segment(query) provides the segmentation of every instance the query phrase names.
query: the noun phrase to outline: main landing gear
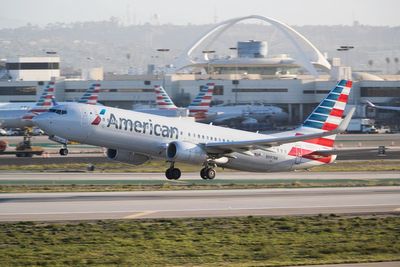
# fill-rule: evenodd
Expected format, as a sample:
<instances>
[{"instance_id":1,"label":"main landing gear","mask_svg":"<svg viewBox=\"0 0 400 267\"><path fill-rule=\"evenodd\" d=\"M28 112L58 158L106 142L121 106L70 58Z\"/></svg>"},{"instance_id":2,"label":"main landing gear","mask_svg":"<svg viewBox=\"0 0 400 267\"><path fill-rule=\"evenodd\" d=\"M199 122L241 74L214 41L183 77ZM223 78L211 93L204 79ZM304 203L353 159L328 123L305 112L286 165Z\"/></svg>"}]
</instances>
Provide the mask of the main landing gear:
<instances>
[{"instance_id":1,"label":"main landing gear","mask_svg":"<svg viewBox=\"0 0 400 267\"><path fill-rule=\"evenodd\" d=\"M170 167L165 171L165 175L168 180L178 180L181 176L181 171L179 168L175 168L174 166L174 162L170 162ZM215 178L216 174L216 172L214 168L216 166L210 166L208 165L201 169L200 174L201 178L205 180L211 180Z\"/></svg>"},{"instance_id":2,"label":"main landing gear","mask_svg":"<svg viewBox=\"0 0 400 267\"><path fill-rule=\"evenodd\" d=\"M216 175L216 170L215 172L214 168L206 166L202 170L201 168L200 174L201 178L205 180L210 180L214 179Z\"/></svg>"},{"instance_id":3,"label":"main landing gear","mask_svg":"<svg viewBox=\"0 0 400 267\"><path fill-rule=\"evenodd\" d=\"M175 168L174 166L174 162L171 162L170 168L167 169L165 173L166 178L169 180L178 180L181 176L181 172L179 168Z\"/></svg>"},{"instance_id":4,"label":"main landing gear","mask_svg":"<svg viewBox=\"0 0 400 267\"><path fill-rule=\"evenodd\" d=\"M200 172L200 177L204 180L211 180L215 178L215 175L218 173L213 169L217 166L211 162L206 162L204 163L204 167Z\"/></svg>"},{"instance_id":5,"label":"main landing gear","mask_svg":"<svg viewBox=\"0 0 400 267\"><path fill-rule=\"evenodd\" d=\"M62 147L59 151L59 154L62 156L67 156L69 151L68 150L66 143L65 145L64 143Z\"/></svg>"}]
</instances>

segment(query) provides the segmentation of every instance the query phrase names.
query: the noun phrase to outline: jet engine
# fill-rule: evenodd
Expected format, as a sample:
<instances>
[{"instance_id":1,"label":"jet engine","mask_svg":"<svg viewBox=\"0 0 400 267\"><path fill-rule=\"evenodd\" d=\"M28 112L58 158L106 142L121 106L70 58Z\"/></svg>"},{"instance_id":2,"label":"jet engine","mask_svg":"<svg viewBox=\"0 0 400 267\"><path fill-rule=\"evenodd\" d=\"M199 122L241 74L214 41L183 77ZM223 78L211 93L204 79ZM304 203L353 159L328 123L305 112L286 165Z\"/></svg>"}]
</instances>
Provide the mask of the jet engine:
<instances>
[{"instance_id":1,"label":"jet engine","mask_svg":"<svg viewBox=\"0 0 400 267\"><path fill-rule=\"evenodd\" d=\"M140 154L125 150L107 149L106 154L106 156L110 159L118 161L135 165L140 165L146 162L150 159L147 155Z\"/></svg>"},{"instance_id":2,"label":"jet engine","mask_svg":"<svg viewBox=\"0 0 400 267\"><path fill-rule=\"evenodd\" d=\"M167 159L171 161L178 161L190 163L195 164L200 164L204 163L207 159L207 153L198 145L192 143L175 141L168 144L166 153L167 155Z\"/></svg>"}]
</instances>

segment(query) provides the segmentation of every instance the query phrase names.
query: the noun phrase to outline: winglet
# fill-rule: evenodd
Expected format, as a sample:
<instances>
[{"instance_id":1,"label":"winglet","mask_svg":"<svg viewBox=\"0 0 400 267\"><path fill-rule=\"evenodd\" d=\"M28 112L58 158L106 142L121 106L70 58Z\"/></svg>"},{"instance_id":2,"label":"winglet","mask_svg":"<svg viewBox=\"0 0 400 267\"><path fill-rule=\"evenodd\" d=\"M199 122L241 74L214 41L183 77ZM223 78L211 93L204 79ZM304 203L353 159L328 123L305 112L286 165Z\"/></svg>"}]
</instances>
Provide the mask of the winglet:
<instances>
[{"instance_id":1,"label":"winglet","mask_svg":"<svg viewBox=\"0 0 400 267\"><path fill-rule=\"evenodd\" d=\"M368 106L375 108L377 106L371 102L367 100L366 99L366 104L367 102Z\"/></svg>"},{"instance_id":2,"label":"winglet","mask_svg":"<svg viewBox=\"0 0 400 267\"><path fill-rule=\"evenodd\" d=\"M338 133L345 132L356 109L357 108L353 107L342 121L338 127L337 130Z\"/></svg>"}]
</instances>

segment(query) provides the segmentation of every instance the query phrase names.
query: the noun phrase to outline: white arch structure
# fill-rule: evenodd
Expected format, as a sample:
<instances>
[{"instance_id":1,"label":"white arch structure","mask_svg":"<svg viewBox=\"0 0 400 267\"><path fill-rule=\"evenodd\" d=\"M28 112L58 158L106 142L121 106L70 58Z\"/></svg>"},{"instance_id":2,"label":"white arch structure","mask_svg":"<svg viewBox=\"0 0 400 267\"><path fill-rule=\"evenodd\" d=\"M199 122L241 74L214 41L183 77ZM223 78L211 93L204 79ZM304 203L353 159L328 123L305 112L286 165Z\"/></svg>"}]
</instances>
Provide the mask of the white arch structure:
<instances>
[{"instance_id":1,"label":"white arch structure","mask_svg":"<svg viewBox=\"0 0 400 267\"><path fill-rule=\"evenodd\" d=\"M219 23L193 43L174 63L177 70L182 69L183 67L199 62L193 61L192 56L193 52L206 40L212 35L218 31L219 31L210 43L212 43L224 32L236 24L242 21L252 19L260 20L269 23L277 28L291 43L294 46L302 66L314 76L318 76L318 73L314 65L331 70L331 65L322 54L311 42L298 32L288 25L275 19L257 15L251 15L243 17L231 19ZM297 37L305 43L310 48L313 53L311 59L308 54L300 43L294 38ZM204 59L208 62L208 55L204 53Z\"/></svg>"}]
</instances>

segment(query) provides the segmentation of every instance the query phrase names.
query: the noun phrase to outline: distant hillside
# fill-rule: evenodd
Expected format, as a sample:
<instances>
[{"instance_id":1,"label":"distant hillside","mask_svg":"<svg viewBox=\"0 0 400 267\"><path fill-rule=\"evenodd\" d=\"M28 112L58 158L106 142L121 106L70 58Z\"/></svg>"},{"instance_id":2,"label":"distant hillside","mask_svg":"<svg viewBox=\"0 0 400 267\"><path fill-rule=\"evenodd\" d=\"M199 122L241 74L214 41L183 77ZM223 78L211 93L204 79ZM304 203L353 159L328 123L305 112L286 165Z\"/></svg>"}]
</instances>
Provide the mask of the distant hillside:
<instances>
[{"instance_id":1,"label":"distant hillside","mask_svg":"<svg viewBox=\"0 0 400 267\"><path fill-rule=\"evenodd\" d=\"M62 68L70 70L102 65L108 71L126 73L129 67L145 71L147 64L163 64L170 63L176 57L197 38L213 25L189 25L185 26L169 25L149 25L121 26L115 21L104 21L67 24L50 24L43 28L29 25L21 28L0 30L0 58L7 58L19 55L39 55L46 51L57 51L62 59ZM354 26L339 26L309 26L293 27L299 32L305 36L323 52L327 52L329 56L340 56L347 62L351 63L354 69L371 70L377 70L394 73L399 70L398 58L400 58L400 27ZM291 54L293 50L289 44L285 42L280 33L269 26L258 24L239 24L221 36L220 40L206 49L216 50L219 55L228 55L233 52L226 49L236 45L236 41L253 39L260 40L268 40L270 54L285 53ZM352 51L343 53L335 50L341 45L351 45L355 47ZM170 52L156 52L160 48L169 48ZM385 59L389 57L389 65Z\"/></svg>"}]
</instances>

